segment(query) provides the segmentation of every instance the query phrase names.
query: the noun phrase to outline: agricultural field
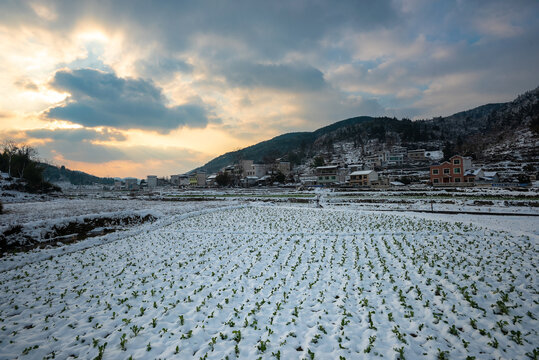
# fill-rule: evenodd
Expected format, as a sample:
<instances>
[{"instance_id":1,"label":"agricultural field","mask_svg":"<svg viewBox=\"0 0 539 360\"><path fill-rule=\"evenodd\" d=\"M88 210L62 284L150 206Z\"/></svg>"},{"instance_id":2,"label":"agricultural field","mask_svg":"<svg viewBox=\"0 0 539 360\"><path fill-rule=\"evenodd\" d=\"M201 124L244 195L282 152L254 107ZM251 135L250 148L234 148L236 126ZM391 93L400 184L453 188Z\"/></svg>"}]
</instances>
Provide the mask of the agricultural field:
<instances>
[{"instance_id":1,"label":"agricultural field","mask_svg":"<svg viewBox=\"0 0 539 360\"><path fill-rule=\"evenodd\" d=\"M468 223L426 218L403 212L380 213L343 207L316 207L252 203L211 209L185 214L171 214L166 221L141 225L112 241L70 252L56 252L46 258L30 253L15 256L34 260L10 268L9 257L0 259L0 340L0 358L43 358L152 359L156 358L249 359L351 359L362 358L415 359L423 357L445 359L538 358L539 352L538 237L491 229Z\"/></svg>"}]
</instances>

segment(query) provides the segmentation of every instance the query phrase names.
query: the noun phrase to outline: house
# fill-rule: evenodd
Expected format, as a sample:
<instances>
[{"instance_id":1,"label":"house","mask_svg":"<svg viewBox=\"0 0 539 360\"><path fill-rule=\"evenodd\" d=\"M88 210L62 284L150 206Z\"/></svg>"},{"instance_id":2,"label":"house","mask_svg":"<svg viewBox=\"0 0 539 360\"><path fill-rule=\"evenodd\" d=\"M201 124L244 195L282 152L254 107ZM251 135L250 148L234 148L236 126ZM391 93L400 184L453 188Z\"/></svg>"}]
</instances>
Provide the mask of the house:
<instances>
[{"instance_id":1,"label":"house","mask_svg":"<svg viewBox=\"0 0 539 360\"><path fill-rule=\"evenodd\" d=\"M197 180L197 186L206 186L206 173L204 172L197 172L196 176Z\"/></svg>"},{"instance_id":2,"label":"house","mask_svg":"<svg viewBox=\"0 0 539 360\"><path fill-rule=\"evenodd\" d=\"M246 170L246 176L249 177L255 177L259 178L265 175L267 170L265 164L251 164L250 168Z\"/></svg>"},{"instance_id":3,"label":"house","mask_svg":"<svg viewBox=\"0 0 539 360\"><path fill-rule=\"evenodd\" d=\"M243 180L242 178L243 185L247 187L253 186L258 184L259 178L255 176L246 176Z\"/></svg>"},{"instance_id":4,"label":"house","mask_svg":"<svg viewBox=\"0 0 539 360\"><path fill-rule=\"evenodd\" d=\"M497 172L490 172L486 171L478 178L476 178L476 182L479 183L499 183L500 181L499 176Z\"/></svg>"},{"instance_id":5,"label":"house","mask_svg":"<svg viewBox=\"0 0 539 360\"><path fill-rule=\"evenodd\" d=\"M403 154L395 153L391 153L386 156L385 163L388 165L402 165L404 161L404 156Z\"/></svg>"},{"instance_id":6,"label":"house","mask_svg":"<svg viewBox=\"0 0 539 360\"><path fill-rule=\"evenodd\" d=\"M170 183L175 186L181 186L182 180L183 179L187 179L188 181L188 177L185 175L179 174L175 174L177 175L171 175L170 178ZM188 183L187 184L188 186Z\"/></svg>"},{"instance_id":7,"label":"house","mask_svg":"<svg viewBox=\"0 0 539 360\"><path fill-rule=\"evenodd\" d=\"M299 180L301 184L307 186L311 186L316 185L317 181L317 178L318 177L305 174L303 174L299 176Z\"/></svg>"},{"instance_id":8,"label":"house","mask_svg":"<svg viewBox=\"0 0 539 360\"><path fill-rule=\"evenodd\" d=\"M361 171L356 171L351 173L350 176L350 184L354 185L355 186L370 186L376 183L378 183L378 174L376 171L372 170L363 170Z\"/></svg>"},{"instance_id":9,"label":"house","mask_svg":"<svg viewBox=\"0 0 539 360\"><path fill-rule=\"evenodd\" d=\"M384 155L382 154L374 154L376 155L371 155L366 157L365 160L365 167L370 169L374 169L376 167L381 167L383 162L384 162Z\"/></svg>"},{"instance_id":10,"label":"house","mask_svg":"<svg viewBox=\"0 0 539 360\"><path fill-rule=\"evenodd\" d=\"M123 185L124 185L122 181L120 180L115 180L114 183L114 190L122 190Z\"/></svg>"},{"instance_id":11,"label":"house","mask_svg":"<svg viewBox=\"0 0 539 360\"><path fill-rule=\"evenodd\" d=\"M170 183L175 186L187 186L190 184L189 180L189 176L184 174L180 174L176 175L171 175L170 178Z\"/></svg>"},{"instance_id":12,"label":"house","mask_svg":"<svg viewBox=\"0 0 539 360\"><path fill-rule=\"evenodd\" d=\"M356 171L363 170L364 166L363 164L349 164L348 167L349 171L352 172Z\"/></svg>"},{"instance_id":13,"label":"house","mask_svg":"<svg viewBox=\"0 0 539 360\"><path fill-rule=\"evenodd\" d=\"M125 181L126 186L127 190L138 190L139 188L138 184L138 180L135 178L126 178Z\"/></svg>"},{"instance_id":14,"label":"house","mask_svg":"<svg viewBox=\"0 0 539 360\"><path fill-rule=\"evenodd\" d=\"M409 160L414 161L424 161L426 160L425 153L425 149L418 149L414 150L409 150L408 152L408 156Z\"/></svg>"},{"instance_id":15,"label":"house","mask_svg":"<svg viewBox=\"0 0 539 360\"><path fill-rule=\"evenodd\" d=\"M254 161L252 160L240 160L240 164L239 164L241 172L241 175L242 177L249 176L249 171L251 171L253 166Z\"/></svg>"},{"instance_id":16,"label":"house","mask_svg":"<svg viewBox=\"0 0 539 360\"><path fill-rule=\"evenodd\" d=\"M434 165L430 167L430 181L434 186L446 184L452 184L465 183L465 174L471 167L471 158L458 155L455 155L448 160L438 165Z\"/></svg>"},{"instance_id":17,"label":"house","mask_svg":"<svg viewBox=\"0 0 539 360\"><path fill-rule=\"evenodd\" d=\"M260 185L271 185L271 175L265 175L259 178L258 177L257 184Z\"/></svg>"},{"instance_id":18,"label":"house","mask_svg":"<svg viewBox=\"0 0 539 360\"><path fill-rule=\"evenodd\" d=\"M157 176L153 175L148 175L147 178L147 186L149 189L153 189L153 188L157 187Z\"/></svg>"},{"instance_id":19,"label":"house","mask_svg":"<svg viewBox=\"0 0 539 360\"><path fill-rule=\"evenodd\" d=\"M403 154L401 155L406 156L407 152L407 148L402 146L398 146L396 145L391 147L391 153L394 154Z\"/></svg>"},{"instance_id":20,"label":"house","mask_svg":"<svg viewBox=\"0 0 539 360\"><path fill-rule=\"evenodd\" d=\"M338 165L331 165L327 166L320 166L316 168L317 184L321 185L337 183L338 181L338 169L339 169Z\"/></svg>"},{"instance_id":21,"label":"house","mask_svg":"<svg viewBox=\"0 0 539 360\"><path fill-rule=\"evenodd\" d=\"M217 185L216 181L217 175L218 174L212 174L207 177L206 182L208 186L213 186Z\"/></svg>"},{"instance_id":22,"label":"house","mask_svg":"<svg viewBox=\"0 0 539 360\"><path fill-rule=\"evenodd\" d=\"M179 176L179 183L178 185L182 187L184 186L188 186L190 183L189 175L184 174Z\"/></svg>"},{"instance_id":23,"label":"house","mask_svg":"<svg viewBox=\"0 0 539 360\"><path fill-rule=\"evenodd\" d=\"M464 176L464 182L473 183L475 183L477 179L478 179L484 175L484 173L482 169L480 168L476 169L469 169L465 171Z\"/></svg>"},{"instance_id":24,"label":"house","mask_svg":"<svg viewBox=\"0 0 539 360\"><path fill-rule=\"evenodd\" d=\"M291 171L291 166L290 162L284 161L280 161L278 164L278 170L282 172L285 176L289 175Z\"/></svg>"},{"instance_id":25,"label":"house","mask_svg":"<svg viewBox=\"0 0 539 360\"><path fill-rule=\"evenodd\" d=\"M169 183L175 186L179 186L180 181L180 177L183 175L175 174L177 175L172 175L171 174Z\"/></svg>"}]
</instances>

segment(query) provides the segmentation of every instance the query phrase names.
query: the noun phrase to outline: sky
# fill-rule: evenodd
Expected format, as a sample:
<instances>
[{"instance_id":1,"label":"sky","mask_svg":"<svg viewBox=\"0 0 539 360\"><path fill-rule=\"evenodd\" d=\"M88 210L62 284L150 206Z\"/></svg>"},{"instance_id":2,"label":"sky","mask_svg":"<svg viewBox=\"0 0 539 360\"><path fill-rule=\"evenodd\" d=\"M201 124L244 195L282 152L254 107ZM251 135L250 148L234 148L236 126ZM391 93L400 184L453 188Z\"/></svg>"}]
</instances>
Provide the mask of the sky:
<instances>
[{"instance_id":1,"label":"sky","mask_svg":"<svg viewBox=\"0 0 539 360\"><path fill-rule=\"evenodd\" d=\"M35 146L42 160L101 176L124 177L168 176L192 170L217 156L287 132L310 131L343 119L363 115L418 119L445 116L488 103L511 101L518 95L539 86L539 1L478 1L385 0L369 1L276 0L214 1L142 1L136 0L48 1L0 0L0 140L10 139Z\"/></svg>"}]
</instances>

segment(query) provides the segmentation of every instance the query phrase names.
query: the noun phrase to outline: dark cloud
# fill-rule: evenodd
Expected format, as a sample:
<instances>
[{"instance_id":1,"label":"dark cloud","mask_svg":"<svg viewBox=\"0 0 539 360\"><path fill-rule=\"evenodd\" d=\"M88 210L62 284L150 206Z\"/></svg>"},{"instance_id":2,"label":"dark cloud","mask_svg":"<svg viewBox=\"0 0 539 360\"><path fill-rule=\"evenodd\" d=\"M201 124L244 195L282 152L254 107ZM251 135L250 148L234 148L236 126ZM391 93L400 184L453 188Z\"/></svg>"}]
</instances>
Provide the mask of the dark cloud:
<instances>
[{"instance_id":1,"label":"dark cloud","mask_svg":"<svg viewBox=\"0 0 539 360\"><path fill-rule=\"evenodd\" d=\"M207 109L198 103L194 103L171 107L166 106L167 101L160 88L156 87L152 82L140 79L120 78L113 73L107 73L91 69L80 69L78 70L62 70L57 72L50 84L55 90L69 92L71 95L64 104L50 109L45 113L46 117L53 119L62 119L88 127L105 126L128 129L133 128L156 130L163 133L182 126L203 127L209 123Z\"/></svg>"},{"instance_id":2,"label":"dark cloud","mask_svg":"<svg viewBox=\"0 0 539 360\"><path fill-rule=\"evenodd\" d=\"M87 1L45 0L38 2L56 15L53 20L42 17L30 1L5 0L1 5L0 22L7 28L41 27L57 36L69 35L82 21L94 22L110 34L121 33L125 38L125 52L144 57L134 61L134 70L143 78L165 81L178 72L198 74L188 81L205 98L204 89L221 90L232 86L249 90L262 87L299 93L318 91L323 94L328 87L333 87L338 95L323 103L330 109L341 111L341 104L349 104L349 98L359 95L364 99L374 98L377 105L407 114L413 113L416 97L401 98L399 94L411 88L417 89L417 97L429 98L428 88L460 87L458 92L448 93L449 112L462 110L454 107L461 99L476 94L489 94L488 101L504 101L537 85L539 78L536 68L539 61L539 48L537 43L539 2L531 0L451 1L440 2L397 0L370 1L240 0L232 2L191 0L151 2L144 0ZM65 105L49 110L49 115L90 126L107 125L125 128L134 127L165 131L178 126L204 126L208 121L207 109L198 102L179 108L168 108L160 90L150 83L150 89L132 79L126 80L134 87L144 87L112 101L116 78L108 87L73 89L74 94ZM66 65L71 68L85 66L112 72L100 63L97 49L89 52L88 58ZM356 73L349 77L331 78L332 70L347 65L356 66ZM367 45L352 41L364 34L375 34L369 48L374 54L363 51L358 59L358 49ZM349 105L346 113L356 108L362 115L369 110L379 114L381 109L365 100L362 106ZM424 48L407 57L402 56L418 37L424 37ZM376 42L379 32L395 39L395 49ZM383 63L364 69L357 65L374 58ZM469 85L453 84L457 76L469 78ZM319 105L306 103L306 114ZM448 50L446 55L434 56L436 50ZM141 94L141 100L129 100ZM381 100L376 98L381 94L388 97ZM429 113L428 108L421 108L422 113Z\"/></svg>"},{"instance_id":3,"label":"dark cloud","mask_svg":"<svg viewBox=\"0 0 539 360\"><path fill-rule=\"evenodd\" d=\"M154 56L149 59L141 59L135 62L135 66L138 73L144 77L161 79L169 77L176 72L189 73L193 72L193 66L183 60L170 57L164 56Z\"/></svg>"},{"instance_id":4,"label":"dark cloud","mask_svg":"<svg viewBox=\"0 0 539 360\"><path fill-rule=\"evenodd\" d=\"M309 130L314 130L329 123L357 116L379 116L388 115L388 111L380 102L377 98L347 97L332 88L325 91L316 93L311 96L301 96L296 99L298 106L301 112L298 116L308 120L308 125ZM299 131L301 128L293 129Z\"/></svg>"},{"instance_id":5,"label":"dark cloud","mask_svg":"<svg viewBox=\"0 0 539 360\"><path fill-rule=\"evenodd\" d=\"M280 64L272 65L241 63L235 63L229 67L222 70L222 74L227 78L229 84L233 86L252 88L261 87L272 88L281 90L302 91L311 91L320 90L326 85L321 71L310 66L305 66L297 64Z\"/></svg>"},{"instance_id":6,"label":"dark cloud","mask_svg":"<svg viewBox=\"0 0 539 360\"><path fill-rule=\"evenodd\" d=\"M3 0L0 21L12 27L18 27L28 22L37 25L44 25L59 32L63 32L74 27L81 18L96 19L112 28L122 28L127 30L129 35L140 43L151 42L157 38L165 44L165 48L183 52L191 43L195 34L217 34L224 37L237 39L251 46L252 50L267 57L278 58L291 48L302 49L316 43L329 32L340 28L369 29L391 25L399 20L392 0L364 1L351 0L333 1L242 0L231 2L212 0L202 2L195 0L150 2L142 0L86 1L56 0L43 0L38 3L57 15L54 20L42 18L36 11L36 6L29 1Z\"/></svg>"}]
</instances>

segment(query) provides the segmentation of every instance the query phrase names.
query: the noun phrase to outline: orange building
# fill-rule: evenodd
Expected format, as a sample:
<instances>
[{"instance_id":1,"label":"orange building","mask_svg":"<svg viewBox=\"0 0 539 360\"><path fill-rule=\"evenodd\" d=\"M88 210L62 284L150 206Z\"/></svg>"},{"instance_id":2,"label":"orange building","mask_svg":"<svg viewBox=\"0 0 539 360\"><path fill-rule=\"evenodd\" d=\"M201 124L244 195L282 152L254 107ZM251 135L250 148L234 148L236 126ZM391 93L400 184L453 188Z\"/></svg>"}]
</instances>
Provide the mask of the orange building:
<instances>
[{"instance_id":1,"label":"orange building","mask_svg":"<svg viewBox=\"0 0 539 360\"><path fill-rule=\"evenodd\" d=\"M466 171L472 167L471 158L467 157L463 157L459 155L455 155L448 160L438 165L434 165L430 167L430 180L433 185L441 184L445 184L460 183L469 182L468 176L464 176Z\"/></svg>"}]
</instances>

